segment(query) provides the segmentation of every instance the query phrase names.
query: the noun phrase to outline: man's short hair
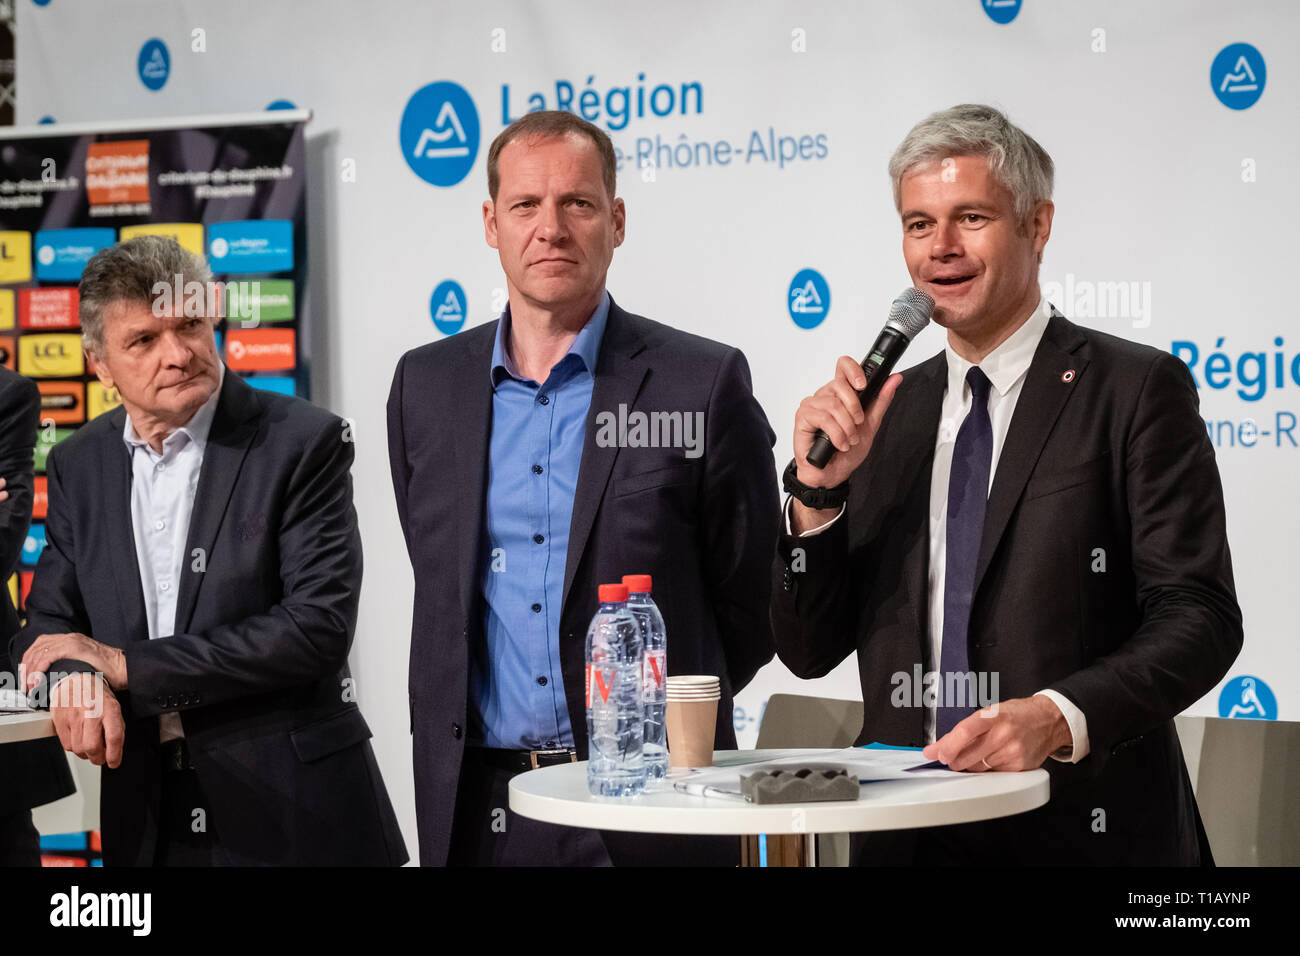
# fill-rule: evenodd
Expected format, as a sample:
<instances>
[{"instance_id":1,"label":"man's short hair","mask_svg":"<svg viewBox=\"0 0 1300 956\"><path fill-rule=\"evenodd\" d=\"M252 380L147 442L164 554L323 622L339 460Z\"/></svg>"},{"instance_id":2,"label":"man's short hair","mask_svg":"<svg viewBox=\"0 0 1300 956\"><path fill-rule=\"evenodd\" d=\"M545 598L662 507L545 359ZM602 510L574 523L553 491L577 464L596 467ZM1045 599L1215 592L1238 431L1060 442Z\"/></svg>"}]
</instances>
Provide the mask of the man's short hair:
<instances>
[{"instance_id":1,"label":"man's short hair","mask_svg":"<svg viewBox=\"0 0 1300 956\"><path fill-rule=\"evenodd\" d=\"M171 288L179 274L182 289L192 288L188 283L198 281L206 293L213 276L204 258L188 251L170 237L147 235L133 238L104 249L94 255L86 265L79 282L79 318L84 348L101 356L104 350L104 311L111 304L124 301L152 306L156 298L155 287L160 282Z\"/></svg>"},{"instance_id":2,"label":"man's short hair","mask_svg":"<svg viewBox=\"0 0 1300 956\"><path fill-rule=\"evenodd\" d=\"M896 208L901 213L901 179L916 167L954 156L984 156L994 178L1012 194L1018 224L1025 224L1040 201L1051 199L1054 177L1054 164L1047 152L1030 136L1011 122L1004 113L988 105L962 104L932 114L912 128L892 156L889 165Z\"/></svg>"},{"instance_id":3,"label":"man's short hair","mask_svg":"<svg viewBox=\"0 0 1300 956\"><path fill-rule=\"evenodd\" d=\"M527 113L506 127L493 141L487 154L487 169L489 196L495 202L500 186L498 164L500 152L511 141L522 136L532 139L548 139L574 134L585 136L594 143L600 155L605 188L612 202L616 193L616 161L613 144L607 134L596 126L569 111L550 110Z\"/></svg>"}]
</instances>

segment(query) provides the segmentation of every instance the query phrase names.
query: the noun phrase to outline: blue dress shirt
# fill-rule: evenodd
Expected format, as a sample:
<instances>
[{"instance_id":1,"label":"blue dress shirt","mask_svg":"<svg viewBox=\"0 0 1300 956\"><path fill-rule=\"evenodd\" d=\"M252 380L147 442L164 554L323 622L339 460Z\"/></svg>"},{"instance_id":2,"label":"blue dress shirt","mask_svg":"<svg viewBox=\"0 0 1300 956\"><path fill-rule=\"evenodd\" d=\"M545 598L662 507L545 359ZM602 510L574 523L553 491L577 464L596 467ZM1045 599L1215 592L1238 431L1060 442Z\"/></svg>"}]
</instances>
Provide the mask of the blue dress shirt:
<instances>
[{"instance_id":1,"label":"blue dress shirt","mask_svg":"<svg viewBox=\"0 0 1300 956\"><path fill-rule=\"evenodd\" d=\"M609 299L607 294L543 384L520 376L509 356L510 312L508 305L498 325L491 366L493 397L485 535L480 581L485 601L485 643L471 652L468 744L517 750L572 747L574 742L561 670L559 627L570 525L598 354L608 317Z\"/></svg>"}]
</instances>

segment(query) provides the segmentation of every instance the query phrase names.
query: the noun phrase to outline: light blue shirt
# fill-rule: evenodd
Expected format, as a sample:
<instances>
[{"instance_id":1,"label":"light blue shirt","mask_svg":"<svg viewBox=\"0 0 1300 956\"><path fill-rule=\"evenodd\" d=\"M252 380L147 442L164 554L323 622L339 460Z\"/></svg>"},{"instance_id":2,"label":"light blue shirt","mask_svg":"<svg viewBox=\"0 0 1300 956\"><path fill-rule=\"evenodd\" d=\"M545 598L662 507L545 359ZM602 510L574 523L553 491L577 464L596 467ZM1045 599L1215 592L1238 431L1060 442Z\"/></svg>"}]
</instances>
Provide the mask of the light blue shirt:
<instances>
[{"instance_id":1,"label":"light blue shirt","mask_svg":"<svg viewBox=\"0 0 1300 956\"><path fill-rule=\"evenodd\" d=\"M508 306L498 325L492 361L493 410L481 585L485 601L485 643L470 656L469 744L517 750L550 749L574 745L560 662L559 631L569 532L598 354L608 317L609 299L607 293L568 351L541 384L521 376L509 358L510 312Z\"/></svg>"},{"instance_id":2,"label":"light blue shirt","mask_svg":"<svg viewBox=\"0 0 1300 956\"><path fill-rule=\"evenodd\" d=\"M185 553L191 516L206 445L226 372L222 365L217 389L184 425L172 431L164 440L161 454L154 451L136 432L128 411L122 437L130 452L132 465L131 510L134 541L150 640L174 634L179 585L187 557ZM161 740L183 736L179 713L165 713L160 716Z\"/></svg>"}]
</instances>

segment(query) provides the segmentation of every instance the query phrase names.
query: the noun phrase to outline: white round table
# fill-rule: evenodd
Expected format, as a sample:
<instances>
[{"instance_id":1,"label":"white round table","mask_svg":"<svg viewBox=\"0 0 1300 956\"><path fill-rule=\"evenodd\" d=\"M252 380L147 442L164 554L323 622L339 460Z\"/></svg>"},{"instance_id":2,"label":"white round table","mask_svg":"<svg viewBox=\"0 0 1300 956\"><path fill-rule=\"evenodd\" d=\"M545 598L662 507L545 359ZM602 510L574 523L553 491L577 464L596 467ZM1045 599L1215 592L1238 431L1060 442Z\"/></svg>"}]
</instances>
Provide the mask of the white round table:
<instances>
[{"instance_id":1,"label":"white round table","mask_svg":"<svg viewBox=\"0 0 1300 956\"><path fill-rule=\"evenodd\" d=\"M927 827L979 821L1025 812L1046 804L1050 795L1049 774L1041 769L1017 773L990 772L965 774L958 778L874 781L861 785L859 800L786 804L752 804L742 800L688 794L668 788L629 798L596 797L587 791L586 761L545 767L518 775L509 782L509 805L516 813L548 823L598 829L658 833L734 835L840 833ZM714 767L745 764L775 756L790 757L791 751L715 751ZM809 750L811 762L826 758L826 750Z\"/></svg>"},{"instance_id":2,"label":"white round table","mask_svg":"<svg viewBox=\"0 0 1300 956\"><path fill-rule=\"evenodd\" d=\"M0 745L55 736L55 731L51 716L46 710L28 713L0 714Z\"/></svg>"}]
</instances>

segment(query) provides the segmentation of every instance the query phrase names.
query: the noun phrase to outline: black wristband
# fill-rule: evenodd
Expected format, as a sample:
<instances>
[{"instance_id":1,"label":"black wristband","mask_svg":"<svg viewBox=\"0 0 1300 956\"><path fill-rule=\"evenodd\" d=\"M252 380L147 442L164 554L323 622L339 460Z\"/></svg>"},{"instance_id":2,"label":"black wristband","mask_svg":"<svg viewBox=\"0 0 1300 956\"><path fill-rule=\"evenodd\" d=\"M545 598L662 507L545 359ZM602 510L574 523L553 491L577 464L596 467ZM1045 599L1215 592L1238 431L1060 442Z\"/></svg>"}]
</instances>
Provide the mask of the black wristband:
<instances>
[{"instance_id":1,"label":"black wristband","mask_svg":"<svg viewBox=\"0 0 1300 956\"><path fill-rule=\"evenodd\" d=\"M849 493L849 484L848 480L833 488L811 487L798 480L797 473L797 461L792 459L783 473L783 486L785 490L807 507L819 510L841 506L847 501Z\"/></svg>"}]
</instances>

